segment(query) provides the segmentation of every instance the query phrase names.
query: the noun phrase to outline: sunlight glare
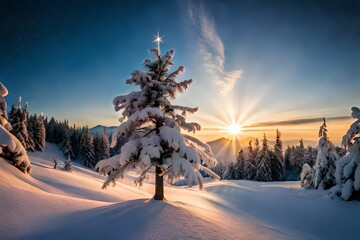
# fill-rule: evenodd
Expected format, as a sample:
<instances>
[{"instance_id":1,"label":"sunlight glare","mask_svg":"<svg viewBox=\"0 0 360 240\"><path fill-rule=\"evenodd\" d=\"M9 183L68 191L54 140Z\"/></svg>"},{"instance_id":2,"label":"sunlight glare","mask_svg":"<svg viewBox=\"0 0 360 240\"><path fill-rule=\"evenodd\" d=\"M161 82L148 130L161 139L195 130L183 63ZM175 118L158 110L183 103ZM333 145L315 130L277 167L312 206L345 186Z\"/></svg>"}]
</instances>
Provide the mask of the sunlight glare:
<instances>
[{"instance_id":1,"label":"sunlight glare","mask_svg":"<svg viewBox=\"0 0 360 240\"><path fill-rule=\"evenodd\" d=\"M233 124L228 127L228 132L232 135L238 135L241 131L241 126L237 124Z\"/></svg>"}]
</instances>

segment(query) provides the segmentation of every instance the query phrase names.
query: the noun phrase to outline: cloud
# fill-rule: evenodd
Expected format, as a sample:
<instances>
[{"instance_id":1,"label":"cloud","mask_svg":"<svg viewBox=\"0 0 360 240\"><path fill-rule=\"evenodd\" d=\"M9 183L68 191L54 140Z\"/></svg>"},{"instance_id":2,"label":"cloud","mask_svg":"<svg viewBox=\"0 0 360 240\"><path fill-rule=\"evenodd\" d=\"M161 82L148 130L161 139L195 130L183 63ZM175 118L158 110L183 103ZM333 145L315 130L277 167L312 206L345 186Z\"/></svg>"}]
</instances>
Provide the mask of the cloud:
<instances>
[{"instance_id":1,"label":"cloud","mask_svg":"<svg viewBox=\"0 0 360 240\"><path fill-rule=\"evenodd\" d=\"M323 120L323 118L309 118L305 119L297 119L282 121L275 121L263 122L259 122L252 124L248 126L244 126L244 128L255 127L260 127L277 126L296 125L314 123L321 123ZM347 116L340 116L336 117L331 117L325 119L328 121L345 120L352 119L351 117Z\"/></svg>"},{"instance_id":2,"label":"cloud","mask_svg":"<svg viewBox=\"0 0 360 240\"><path fill-rule=\"evenodd\" d=\"M215 25L213 20L207 13L204 8L203 4L200 3L198 7L195 3L188 1L187 4L187 10L188 16L193 27L196 33L196 38L200 53L204 61L204 65L208 73L210 73L213 82L215 86L219 87L219 95L226 96L233 88L237 80L241 78L243 74L243 69L228 71L226 71L224 66L225 64L225 50L224 45L216 30Z\"/></svg>"}]
</instances>

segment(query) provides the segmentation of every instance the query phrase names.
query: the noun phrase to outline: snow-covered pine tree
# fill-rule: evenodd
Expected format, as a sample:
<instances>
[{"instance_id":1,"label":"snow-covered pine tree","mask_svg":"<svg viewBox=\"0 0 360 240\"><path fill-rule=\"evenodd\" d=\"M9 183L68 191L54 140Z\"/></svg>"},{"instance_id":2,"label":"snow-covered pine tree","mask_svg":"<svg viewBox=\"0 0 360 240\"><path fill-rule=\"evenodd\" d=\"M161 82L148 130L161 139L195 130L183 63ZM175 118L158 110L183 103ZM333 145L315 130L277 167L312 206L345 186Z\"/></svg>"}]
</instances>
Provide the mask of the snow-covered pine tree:
<instances>
[{"instance_id":1,"label":"snow-covered pine tree","mask_svg":"<svg viewBox=\"0 0 360 240\"><path fill-rule=\"evenodd\" d=\"M30 119L29 112L29 106L27 101L23 109L23 113L25 116L25 124L27 131L27 143L26 141L27 148L25 148L29 151L33 152L35 149L35 145L33 135L33 129L31 127L33 126L30 126L30 130L29 127L29 117Z\"/></svg>"},{"instance_id":2,"label":"snow-covered pine tree","mask_svg":"<svg viewBox=\"0 0 360 240\"><path fill-rule=\"evenodd\" d=\"M224 176L224 174L226 170L227 167L222 163L220 162L218 162L215 166L211 167L211 170L219 176Z\"/></svg>"},{"instance_id":3,"label":"snow-covered pine tree","mask_svg":"<svg viewBox=\"0 0 360 240\"><path fill-rule=\"evenodd\" d=\"M348 154L344 156L337 161L335 174L336 178L337 185L334 187L332 189L333 194L339 195L342 199L346 200L350 200L352 196L356 195L356 199L360 197L360 109L357 107L351 107L352 112L351 116L357 120L353 123L352 123L346 134L343 137L342 141L342 145L348 149Z\"/></svg>"},{"instance_id":4,"label":"snow-covered pine tree","mask_svg":"<svg viewBox=\"0 0 360 240\"><path fill-rule=\"evenodd\" d=\"M244 176L245 158L243 149L241 148L238 154L235 165L235 174L234 178L237 179L243 179L244 177Z\"/></svg>"},{"instance_id":5,"label":"snow-covered pine tree","mask_svg":"<svg viewBox=\"0 0 360 240\"><path fill-rule=\"evenodd\" d=\"M257 164L257 168L256 175L254 179L254 180L267 182L268 181L272 181L271 158L270 160L270 158L268 146L266 136L264 133L264 137L262 141L263 142L262 147L262 149L258 151L256 159Z\"/></svg>"},{"instance_id":6,"label":"snow-covered pine tree","mask_svg":"<svg viewBox=\"0 0 360 240\"><path fill-rule=\"evenodd\" d=\"M35 114L35 131L34 136L35 148L39 151L44 151L46 143L46 131L44 121L44 117L42 112L38 117Z\"/></svg>"},{"instance_id":7,"label":"snow-covered pine tree","mask_svg":"<svg viewBox=\"0 0 360 240\"><path fill-rule=\"evenodd\" d=\"M24 147L18 139L8 131L12 129L12 127L8 121L7 116L6 109L7 103L4 97L8 95L8 91L4 85L0 82L0 142L0 157L6 159L16 167L20 169L23 173L30 173L31 168L31 164L28 158L27 153Z\"/></svg>"},{"instance_id":8,"label":"snow-covered pine tree","mask_svg":"<svg viewBox=\"0 0 360 240\"><path fill-rule=\"evenodd\" d=\"M85 127L84 131L81 137L80 144L80 151L81 157L83 161L84 166L89 167L89 168L93 169L96 164L95 159L95 155L93 143L93 138L90 133L88 127Z\"/></svg>"},{"instance_id":9,"label":"snow-covered pine tree","mask_svg":"<svg viewBox=\"0 0 360 240\"><path fill-rule=\"evenodd\" d=\"M63 133L64 131L63 140L61 144L61 148L64 155L71 159L72 158L74 159L75 157L71 143L71 140L69 130L67 127L65 127Z\"/></svg>"},{"instance_id":10,"label":"snow-covered pine tree","mask_svg":"<svg viewBox=\"0 0 360 240\"><path fill-rule=\"evenodd\" d=\"M252 146L252 142L250 139L249 143L248 150L245 163L244 164L244 169L243 178L249 180L253 180L256 175L256 164L255 166L256 156L254 150Z\"/></svg>"},{"instance_id":11,"label":"snow-covered pine tree","mask_svg":"<svg viewBox=\"0 0 360 240\"><path fill-rule=\"evenodd\" d=\"M234 172L236 171L235 166L233 162L230 162L227 167L225 171L223 177L222 175L222 179L230 180L234 180L235 178L236 173Z\"/></svg>"},{"instance_id":12,"label":"snow-covered pine tree","mask_svg":"<svg viewBox=\"0 0 360 240\"><path fill-rule=\"evenodd\" d=\"M274 152L270 151L271 164L272 178L273 181L279 181L283 179L284 173L283 158L282 145L281 134L279 130L277 128L276 133L276 138L274 148Z\"/></svg>"},{"instance_id":13,"label":"snow-covered pine tree","mask_svg":"<svg viewBox=\"0 0 360 240\"><path fill-rule=\"evenodd\" d=\"M104 188L124 176L124 172L139 166L142 171L135 183L141 185L149 169L155 165L155 200L164 200L163 176L167 176L170 181L182 176L187 178L190 186L199 184L202 188L202 177L197 169L206 169L200 163L200 158L210 167L216 164L214 157L208 152L203 151L202 145L194 144L200 148L190 146L191 139L186 139L180 132L180 128L193 132L200 129L200 125L196 123L186 123L186 113L194 113L199 109L170 104L170 99L175 99L177 94L185 91L193 81L191 79L180 82L175 81L179 75L186 69L182 66L173 72L169 72L175 52L171 50L162 56L159 48L149 50L156 55L156 59L145 59L144 64L146 71L135 70L126 83L138 86L141 90L132 92L126 95L116 97L113 101L116 112L121 110L125 121L121 123L112 137L111 147L115 146L119 135L128 140L121 148L121 153L109 159L100 161L96 166L102 174L109 174L103 186Z\"/></svg>"},{"instance_id":14,"label":"snow-covered pine tree","mask_svg":"<svg viewBox=\"0 0 360 240\"><path fill-rule=\"evenodd\" d=\"M12 127L8 120L7 110L7 103L4 97L8 95L8 91L4 85L0 82L0 125L4 127L7 131L11 131L12 129ZM15 112L15 109L14 110Z\"/></svg>"},{"instance_id":15,"label":"snow-covered pine tree","mask_svg":"<svg viewBox=\"0 0 360 240\"><path fill-rule=\"evenodd\" d=\"M328 189L332 187L336 184L335 175L336 162L339 158L336 152L336 149L332 142L328 139L327 132L326 119L324 118L323 125L320 127L319 134L320 139L317 147L318 153L315 166L314 164L314 188L316 189L319 187L323 189Z\"/></svg>"},{"instance_id":16,"label":"snow-covered pine tree","mask_svg":"<svg viewBox=\"0 0 360 240\"><path fill-rule=\"evenodd\" d=\"M19 100L15 112L13 112L13 110L10 112L11 116L12 131L11 132L13 135L17 137L25 149L32 151L34 150L33 147L33 142L29 138L27 127L27 120L28 116L27 109L28 108L27 103L23 109L21 107L21 97L19 97ZM14 109L15 107L11 108Z\"/></svg>"},{"instance_id":17,"label":"snow-covered pine tree","mask_svg":"<svg viewBox=\"0 0 360 240\"><path fill-rule=\"evenodd\" d=\"M284 157L284 179L286 180L290 180L291 168L290 159L292 148L288 145L287 149L285 150Z\"/></svg>"},{"instance_id":18,"label":"snow-covered pine tree","mask_svg":"<svg viewBox=\"0 0 360 240\"><path fill-rule=\"evenodd\" d=\"M327 135L327 129L326 120L324 117L323 123L320 127L319 134L320 139L317 147L318 153L315 165L312 169L309 164L305 163L302 168L301 176L301 186L306 188L315 189L319 188L324 189L328 189L332 187L336 184L335 176L335 172L336 162L339 158L336 152L336 148L330 141Z\"/></svg>"},{"instance_id":19,"label":"snow-covered pine tree","mask_svg":"<svg viewBox=\"0 0 360 240\"><path fill-rule=\"evenodd\" d=\"M260 143L257 137L255 140L255 144L254 153L256 159L257 154L260 149Z\"/></svg>"}]
</instances>

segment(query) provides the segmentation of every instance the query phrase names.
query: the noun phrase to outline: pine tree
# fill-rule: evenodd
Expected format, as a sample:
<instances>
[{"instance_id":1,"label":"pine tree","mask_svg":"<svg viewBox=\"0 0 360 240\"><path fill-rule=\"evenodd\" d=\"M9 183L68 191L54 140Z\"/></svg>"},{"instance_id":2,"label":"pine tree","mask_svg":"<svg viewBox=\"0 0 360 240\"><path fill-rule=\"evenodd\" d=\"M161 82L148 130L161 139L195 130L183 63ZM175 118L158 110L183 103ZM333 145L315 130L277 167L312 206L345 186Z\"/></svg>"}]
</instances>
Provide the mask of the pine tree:
<instances>
[{"instance_id":1,"label":"pine tree","mask_svg":"<svg viewBox=\"0 0 360 240\"><path fill-rule=\"evenodd\" d=\"M245 160L244 152L241 148L237 157L236 162L234 168L235 166L235 174L234 178L237 179L242 179L244 178L244 174Z\"/></svg>"},{"instance_id":2,"label":"pine tree","mask_svg":"<svg viewBox=\"0 0 360 240\"><path fill-rule=\"evenodd\" d=\"M314 167L314 187L316 190L319 186L324 189L328 189L334 186L336 182L334 174L335 174L336 162L339 158L336 152L336 148L329 139L327 135L326 119L324 117L324 123L320 128L319 135L320 139L317 147L318 153L316 163Z\"/></svg>"},{"instance_id":3,"label":"pine tree","mask_svg":"<svg viewBox=\"0 0 360 240\"><path fill-rule=\"evenodd\" d=\"M335 174L336 178L337 185L332 189L332 193L338 195L345 200L349 200L353 197L359 198L360 194L360 166L359 162L360 158L360 136L359 138L360 130L360 109L357 107L351 107L352 112L351 116L357 120L350 126L350 127L345 135L343 136L342 143L343 146L348 149L348 154L343 157L337 161Z\"/></svg>"},{"instance_id":4,"label":"pine tree","mask_svg":"<svg viewBox=\"0 0 360 240\"><path fill-rule=\"evenodd\" d=\"M71 129L71 146L72 146L75 157L76 158L80 157L80 140L81 132L80 128L76 128L75 123L74 125Z\"/></svg>"},{"instance_id":5,"label":"pine tree","mask_svg":"<svg viewBox=\"0 0 360 240\"><path fill-rule=\"evenodd\" d=\"M31 124L33 123L30 123L30 130L29 127L29 117L30 119L28 108L28 102L26 102L24 109L23 107L23 112L25 116L24 115L25 120L24 124L25 124L27 131L27 139L26 143L27 147L26 149L29 151L33 152L35 149L35 144L33 134L33 130Z\"/></svg>"},{"instance_id":6,"label":"pine tree","mask_svg":"<svg viewBox=\"0 0 360 240\"><path fill-rule=\"evenodd\" d=\"M290 180L291 178L290 179L291 169L290 158L292 150L292 149L289 145L285 151L284 158L284 179L286 180Z\"/></svg>"},{"instance_id":7,"label":"pine tree","mask_svg":"<svg viewBox=\"0 0 360 240\"><path fill-rule=\"evenodd\" d=\"M55 130L56 120L55 121L54 117L51 117L50 121L48 123L45 127L46 127L46 141L51 142L49 143L53 143L55 142L54 138L54 134Z\"/></svg>"},{"instance_id":8,"label":"pine tree","mask_svg":"<svg viewBox=\"0 0 360 240\"><path fill-rule=\"evenodd\" d=\"M260 143L257 137L255 140L255 146L254 151L255 159L260 149Z\"/></svg>"},{"instance_id":9,"label":"pine tree","mask_svg":"<svg viewBox=\"0 0 360 240\"><path fill-rule=\"evenodd\" d=\"M326 120L324 117L324 123L320 126L319 135L319 143L317 147L318 153L316 163L310 171L308 163L305 163L302 169L301 176L301 186L307 188L316 189L320 187L322 189L328 189L332 187L336 184L335 175L334 177L336 162L339 158L337 154L335 146L329 141L327 134L327 129Z\"/></svg>"},{"instance_id":10,"label":"pine tree","mask_svg":"<svg viewBox=\"0 0 360 240\"><path fill-rule=\"evenodd\" d=\"M262 148L262 149L258 151L256 159L257 164L257 168L256 175L254 179L257 181L262 181L266 182L268 181L272 181L271 161L270 158L268 147L266 136L264 133Z\"/></svg>"},{"instance_id":11,"label":"pine tree","mask_svg":"<svg viewBox=\"0 0 360 240\"><path fill-rule=\"evenodd\" d=\"M236 175L235 170L236 172L235 166L233 162L230 162L230 163L227 167L222 178L224 179L231 180L235 179L235 173Z\"/></svg>"},{"instance_id":12,"label":"pine tree","mask_svg":"<svg viewBox=\"0 0 360 240\"><path fill-rule=\"evenodd\" d=\"M27 108L26 106L23 110L21 107L21 97L19 97L19 99L17 107L15 111L14 112L15 107L12 108L11 115L11 120L12 128L13 128L11 132L14 136L16 136L21 143L25 149L32 150L32 143L29 139L27 127Z\"/></svg>"},{"instance_id":13,"label":"pine tree","mask_svg":"<svg viewBox=\"0 0 360 240\"><path fill-rule=\"evenodd\" d=\"M299 142L300 143L299 146L293 147L295 146L292 146L290 158L290 173L288 179L289 180L296 181L300 180L300 176L302 169L303 164L306 162L305 150L304 146L303 139L300 139Z\"/></svg>"},{"instance_id":14,"label":"pine tree","mask_svg":"<svg viewBox=\"0 0 360 240\"><path fill-rule=\"evenodd\" d=\"M0 82L0 142L0 157L8 161L23 172L26 173L30 173L31 168L31 164L27 155L27 153L24 147L18 139L14 135L9 132L12 128L11 124L8 122L6 110L7 104L4 98L8 93L8 91L4 85ZM15 114L15 110L10 113Z\"/></svg>"},{"instance_id":15,"label":"pine tree","mask_svg":"<svg viewBox=\"0 0 360 240\"><path fill-rule=\"evenodd\" d=\"M252 146L252 142L251 140L249 141L248 152L247 161L249 161L253 164L255 164L256 158L256 153Z\"/></svg>"},{"instance_id":16,"label":"pine tree","mask_svg":"<svg viewBox=\"0 0 360 240\"><path fill-rule=\"evenodd\" d=\"M39 151L44 151L46 144L46 131L44 121L44 117L42 113L37 117L35 114L35 132L34 136L35 148Z\"/></svg>"},{"instance_id":17,"label":"pine tree","mask_svg":"<svg viewBox=\"0 0 360 240\"><path fill-rule=\"evenodd\" d=\"M256 174L256 166L255 164L256 160L256 156L254 150L252 146L252 142L251 140L249 141L248 152L246 157L246 161L244 163L244 169L243 178L248 180L252 180L255 178Z\"/></svg>"},{"instance_id":18,"label":"pine tree","mask_svg":"<svg viewBox=\"0 0 360 240\"><path fill-rule=\"evenodd\" d=\"M81 156L84 166L93 169L96 163L95 162L95 155L93 143L93 138L90 134L89 129L90 128L86 127L81 137L80 144L80 152Z\"/></svg>"},{"instance_id":19,"label":"pine tree","mask_svg":"<svg viewBox=\"0 0 360 240\"><path fill-rule=\"evenodd\" d=\"M100 143L101 145L100 141L100 137L98 133L96 133L93 137L93 142L95 157L95 164L100 161Z\"/></svg>"},{"instance_id":20,"label":"pine tree","mask_svg":"<svg viewBox=\"0 0 360 240\"><path fill-rule=\"evenodd\" d=\"M284 171L283 160L282 145L281 134L279 130L277 128L276 133L276 138L274 148L274 152L270 151L271 164L272 178L273 181L279 181L283 179Z\"/></svg>"},{"instance_id":21,"label":"pine tree","mask_svg":"<svg viewBox=\"0 0 360 240\"><path fill-rule=\"evenodd\" d=\"M199 153L202 159L210 167L215 165L216 161L209 153L205 153L203 146L196 143L190 145L191 139L186 139L180 132L180 128L193 132L200 129L199 123L186 123L186 114L195 112L199 109L175 105L171 104L170 99L175 99L178 92L183 93L193 81L191 79L180 82L175 81L179 75L186 69L181 65L175 72L169 73L175 51L171 50L161 57L160 48L151 50L156 56L155 60L145 59L144 64L146 71L137 70L132 73L132 77L125 82L129 84L133 84L140 87L140 91L135 91L125 95L116 97L113 101L116 111L121 111L126 120L122 122L112 137L112 148L116 145L117 137L124 137L128 140L121 148L121 153L116 157L101 161L95 166L104 174L110 173L103 187L108 186L111 182L115 183L117 179L123 177L124 173L136 166L142 168L142 173L135 182L140 185L145 178L147 171L155 165L155 200L164 200L163 177L166 175L170 182L182 176L188 179L189 186L198 184L202 188L202 177L197 169L206 169L201 164ZM114 163L114 159L119 160Z\"/></svg>"},{"instance_id":22,"label":"pine tree","mask_svg":"<svg viewBox=\"0 0 360 240\"><path fill-rule=\"evenodd\" d=\"M107 129L104 127L103 131L101 135L101 137L99 137L98 147L98 161L101 160L106 159L110 157L110 151L109 138L107 133Z\"/></svg>"},{"instance_id":23,"label":"pine tree","mask_svg":"<svg viewBox=\"0 0 360 240\"><path fill-rule=\"evenodd\" d=\"M64 131L63 140L61 144L61 147L62 151L65 156L68 156L69 159L74 159L75 157L71 143L70 135L69 130L67 127L65 127L63 133Z\"/></svg>"}]
</instances>

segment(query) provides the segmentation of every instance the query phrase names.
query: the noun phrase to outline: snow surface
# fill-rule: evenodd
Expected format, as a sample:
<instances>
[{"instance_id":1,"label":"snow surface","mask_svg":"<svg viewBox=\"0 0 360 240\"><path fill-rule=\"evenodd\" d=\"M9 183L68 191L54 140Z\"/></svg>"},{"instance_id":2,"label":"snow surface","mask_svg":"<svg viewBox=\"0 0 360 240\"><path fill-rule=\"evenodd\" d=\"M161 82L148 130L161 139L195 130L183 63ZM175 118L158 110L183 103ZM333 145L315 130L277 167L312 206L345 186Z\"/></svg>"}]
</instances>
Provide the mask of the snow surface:
<instances>
[{"instance_id":1,"label":"snow surface","mask_svg":"<svg viewBox=\"0 0 360 240\"><path fill-rule=\"evenodd\" d=\"M84 168L74 162L72 173L61 170L65 159L55 145L47 143L45 152L28 153L33 167L31 175L26 175L0 158L0 239L356 239L360 223L357 219L360 214L360 201L347 202L337 199L330 199L324 190L313 191L300 188L299 182L281 182L265 183L240 180L236 181L205 181L204 190L200 191L197 187L173 187L166 184L165 191L166 202L150 201L154 191L154 178L152 173L148 182L139 189L133 185L136 174L131 173L115 187L102 190L101 187L105 177ZM52 160L55 156L59 161L58 169L54 170Z\"/></svg>"}]
</instances>

